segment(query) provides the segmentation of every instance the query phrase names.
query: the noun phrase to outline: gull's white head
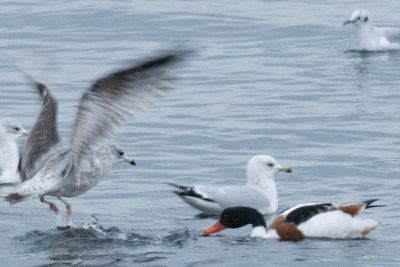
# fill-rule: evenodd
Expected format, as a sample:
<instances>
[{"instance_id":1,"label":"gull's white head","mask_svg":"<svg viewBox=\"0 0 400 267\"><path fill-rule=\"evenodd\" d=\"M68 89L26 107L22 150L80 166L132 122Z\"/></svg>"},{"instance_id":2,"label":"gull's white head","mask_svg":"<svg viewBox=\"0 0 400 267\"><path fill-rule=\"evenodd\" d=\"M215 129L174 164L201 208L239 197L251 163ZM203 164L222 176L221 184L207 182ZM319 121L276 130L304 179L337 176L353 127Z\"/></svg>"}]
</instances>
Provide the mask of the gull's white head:
<instances>
[{"instance_id":1,"label":"gull's white head","mask_svg":"<svg viewBox=\"0 0 400 267\"><path fill-rule=\"evenodd\" d=\"M15 121L10 118L5 118L1 120L0 121L0 138L7 141L14 141L18 140L18 138L22 136L26 136L28 133L21 124Z\"/></svg>"},{"instance_id":2,"label":"gull's white head","mask_svg":"<svg viewBox=\"0 0 400 267\"><path fill-rule=\"evenodd\" d=\"M117 145L113 143L109 144L101 145L98 151L100 156L104 157L110 165L113 165L121 162L125 162L130 164L132 165L136 165L135 161L130 158L125 156L125 153L122 148Z\"/></svg>"},{"instance_id":3,"label":"gull's white head","mask_svg":"<svg viewBox=\"0 0 400 267\"><path fill-rule=\"evenodd\" d=\"M268 155L256 155L251 158L248 163L247 168L247 175L248 183L253 184L258 184L263 181L268 180L274 179L274 174L279 171L288 172L292 172L292 168L284 167L273 157Z\"/></svg>"},{"instance_id":4,"label":"gull's white head","mask_svg":"<svg viewBox=\"0 0 400 267\"><path fill-rule=\"evenodd\" d=\"M363 27L372 25L372 21L370 13L367 10L363 9L358 9L354 11L350 18L343 23L343 25L351 24L349 23L353 24L358 27Z\"/></svg>"}]
</instances>

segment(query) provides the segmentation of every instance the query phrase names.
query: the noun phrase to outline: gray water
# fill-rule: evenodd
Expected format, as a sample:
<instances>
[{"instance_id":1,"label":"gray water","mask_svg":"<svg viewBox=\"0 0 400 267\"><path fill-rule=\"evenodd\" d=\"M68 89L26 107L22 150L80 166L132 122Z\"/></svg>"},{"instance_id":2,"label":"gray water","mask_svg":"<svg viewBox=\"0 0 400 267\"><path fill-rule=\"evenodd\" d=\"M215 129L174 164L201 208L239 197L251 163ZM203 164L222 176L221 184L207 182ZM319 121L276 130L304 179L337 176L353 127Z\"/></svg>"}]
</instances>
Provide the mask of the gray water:
<instances>
[{"instance_id":1,"label":"gray water","mask_svg":"<svg viewBox=\"0 0 400 267\"><path fill-rule=\"evenodd\" d=\"M137 163L136 167L122 164L115 167L98 186L83 195L71 199L74 227L56 228L56 217L45 205L34 199L10 207L4 203L0 204L0 266L69 265L130 266L136 263L145 266L225 266L258 265L397 266L400 262L399 198L400 184L399 146L400 142L400 52L345 52L358 47L355 28L340 25L358 7L368 8L378 25L400 26L398 1L285 1L42 1L22 0L0 2L0 84L0 117L15 117L29 130L40 108L40 100L22 74L21 69L48 85L59 100L59 128L64 141L69 139L79 97L92 81L104 74L162 50L183 42L198 51L182 67L175 70L180 79L173 83L174 89L156 101L154 106L126 124L115 139ZM198 212L181 201L163 181L185 184L244 184L247 159L256 154L274 155L282 164L293 168L294 174L277 174L280 210L299 203L327 201L344 202L378 198L385 207L367 210L361 216L378 220L381 224L363 240L341 240L307 239L301 242L249 239L250 227L225 231L210 237L203 236L200 230L213 224L214 219L199 219L195 216Z\"/></svg>"}]
</instances>

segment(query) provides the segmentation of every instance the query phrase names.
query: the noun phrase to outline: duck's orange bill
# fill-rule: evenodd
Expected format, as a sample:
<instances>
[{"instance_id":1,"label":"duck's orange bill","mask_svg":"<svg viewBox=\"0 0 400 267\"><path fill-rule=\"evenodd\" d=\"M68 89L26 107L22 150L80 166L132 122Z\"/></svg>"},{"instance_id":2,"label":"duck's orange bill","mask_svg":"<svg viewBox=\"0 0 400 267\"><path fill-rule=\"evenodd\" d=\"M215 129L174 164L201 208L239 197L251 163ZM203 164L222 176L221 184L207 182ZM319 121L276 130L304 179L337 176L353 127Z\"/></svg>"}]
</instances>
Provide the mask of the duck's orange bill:
<instances>
[{"instance_id":1,"label":"duck's orange bill","mask_svg":"<svg viewBox=\"0 0 400 267\"><path fill-rule=\"evenodd\" d=\"M224 230L226 227L221 224L219 219L213 226L202 230L202 232L206 234L210 234Z\"/></svg>"}]
</instances>

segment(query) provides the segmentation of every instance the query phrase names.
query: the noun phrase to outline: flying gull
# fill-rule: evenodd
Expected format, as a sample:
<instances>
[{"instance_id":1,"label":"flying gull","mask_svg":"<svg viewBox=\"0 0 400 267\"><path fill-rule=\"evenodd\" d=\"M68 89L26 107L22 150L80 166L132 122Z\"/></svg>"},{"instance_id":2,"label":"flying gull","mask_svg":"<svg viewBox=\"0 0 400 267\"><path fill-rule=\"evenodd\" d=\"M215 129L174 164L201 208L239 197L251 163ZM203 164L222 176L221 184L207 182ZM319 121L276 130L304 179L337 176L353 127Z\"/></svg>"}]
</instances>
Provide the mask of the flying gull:
<instances>
[{"instance_id":1,"label":"flying gull","mask_svg":"<svg viewBox=\"0 0 400 267\"><path fill-rule=\"evenodd\" d=\"M45 85L37 82L37 87L43 98L49 98L44 103L39 117L28 138L25 159L21 160L20 168L22 177L24 181L15 191L6 196L5 200L11 203L19 202L34 196L39 196L41 202L48 204L53 212L58 213L58 208L51 202L45 200L45 196L55 196L66 205L67 215L71 216L71 205L62 197L72 197L82 194L96 185L111 168L114 164L125 161L135 166L134 160L124 156L123 150L113 143L100 144L100 141L111 136L128 117L134 116L133 111L142 110L143 105L149 104L151 100L170 87L165 86L165 81L169 80L169 69L184 56L185 52L177 51L161 55L129 68L114 72L96 81L81 97L70 141L65 147L59 145L56 123L56 102ZM29 177L37 171L33 178Z\"/></svg>"}]
</instances>

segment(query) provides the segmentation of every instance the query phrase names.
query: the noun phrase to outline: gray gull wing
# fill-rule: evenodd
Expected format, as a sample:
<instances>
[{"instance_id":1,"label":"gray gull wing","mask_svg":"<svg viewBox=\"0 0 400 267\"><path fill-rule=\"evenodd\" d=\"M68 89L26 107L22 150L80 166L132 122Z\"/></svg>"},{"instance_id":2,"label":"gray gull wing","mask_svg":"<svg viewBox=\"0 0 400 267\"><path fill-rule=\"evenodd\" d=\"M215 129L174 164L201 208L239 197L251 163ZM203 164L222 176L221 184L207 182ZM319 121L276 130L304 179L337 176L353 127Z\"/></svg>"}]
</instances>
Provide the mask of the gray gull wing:
<instances>
[{"instance_id":1,"label":"gray gull wing","mask_svg":"<svg viewBox=\"0 0 400 267\"><path fill-rule=\"evenodd\" d=\"M134 115L130 112L142 109L143 105L150 103L150 99L158 96L160 91L167 88L162 86L162 82L168 80L167 69L181 58L185 52L177 52L162 55L135 66L109 74L109 75L96 81L83 95L80 101L71 139L70 144L73 166L77 165L81 156L90 151L90 147L103 138L108 137L124 122L126 117Z\"/></svg>"},{"instance_id":2,"label":"gray gull wing","mask_svg":"<svg viewBox=\"0 0 400 267\"><path fill-rule=\"evenodd\" d=\"M35 82L36 87L43 101L41 110L35 123L28 136L27 142L21 156L18 168L22 181L32 178L44 165L48 158L45 156L55 144L59 142L59 136L57 128L57 100L53 97L48 89L44 84Z\"/></svg>"},{"instance_id":3,"label":"gray gull wing","mask_svg":"<svg viewBox=\"0 0 400 267\"><path fill-rule=\"evenodd\" d=\"M396 28L380 28L382 31L384 35L388 40L390 42L400 43L400 29Z\"/></svg>"},{"instance_id":4,"label":"gray gull wing","mask_svg":"<svg viewBox=\"0 0 400 267\"><path fill-rule=\"evenodd\" d=\"M169 183L165 183L175 187L182 191L174 191L179 196L186 202L196 208L210 214L216 215L222 212L223 209L236 206L244 206L256 208L263 213L267 213L271 200L253 186L249 185L241 186L225 186L215 187L198 185L190 187Z\"/></svg>"},{"instance_id":5,"label":"gray gull wing","mask_svg":"<svg viewBox=\"0 0 400 267\"><path fill-rule=\"evenodd\" d=\"M246 185L244 186L223 186L219 187L201 186L195 186L195 190L202 194L206 195L210 199L214 201L220 205L223 209L228 207L239 206L244 206L253 207L263 212L267 209L270 203L270 200L253 186Z\"/></svg>"}]
</instances>

